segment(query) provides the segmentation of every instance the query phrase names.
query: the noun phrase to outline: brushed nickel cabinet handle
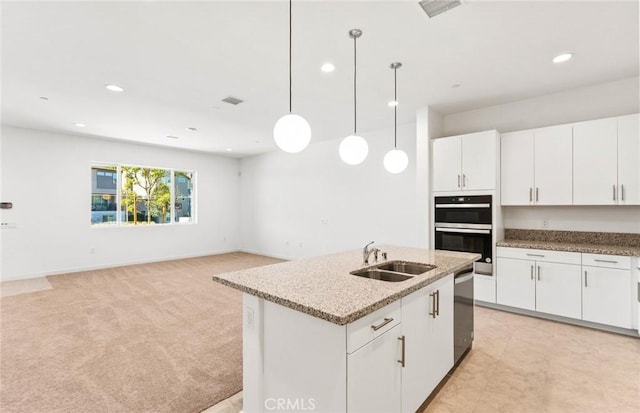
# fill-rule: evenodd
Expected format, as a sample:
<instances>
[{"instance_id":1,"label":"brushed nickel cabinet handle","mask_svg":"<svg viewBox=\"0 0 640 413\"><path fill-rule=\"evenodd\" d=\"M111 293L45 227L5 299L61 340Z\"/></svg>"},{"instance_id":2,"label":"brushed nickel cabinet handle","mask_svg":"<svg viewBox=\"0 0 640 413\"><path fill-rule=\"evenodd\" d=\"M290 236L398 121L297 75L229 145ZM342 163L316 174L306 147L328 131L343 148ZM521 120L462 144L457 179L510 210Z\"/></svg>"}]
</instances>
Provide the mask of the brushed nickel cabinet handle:
<instances>
[{"instance_id":1,"label":"brushed nickel cabinet handle","mask_svg":"<svg viewBox=\"0 0 640 413\"><path fill-rule=\"evenodd\" d=\"M536 187L535 194L535 201L538 202L539 200L539 188Z\"/></svg>"},{"instance_id":2,"label":"brushed nickel cabinet handle","mask_svg":"<svg viewBox=\"0 0 640 413\"><path fill-rule=\"evenodd\" d=\"M457 178L457 183L458 181L457 185L460 189L461 185L461 177L458 173Z\"/></svg>"},{"instance_id":3,"label":"brushed nickel cabinet handle","mask_svg":"<svg viewBox=\"0 0 640 413\"><path fill-rule=\"evenodd\" d=\"M404 369L405 365L405 337L404 335L397 338L402 342L401 351L401 360L397 360L401 365Z\"/></svg>"},{"instance_id":4,"label":"brushed nickel cabinet handle","mask_svg":"<svg viewBox=\"0 0 640 413\"><path fill-rule=\"evenodd\" d=\"M534 280L534 267L532 264L531 267L530 276L531 280Z\"/></svg>"},{"instance_id":5,"label":"brushed nickel cabinet handle","mask_svg":"<svg viewBox=\"0 0 640 413\"><path fill-rule=\"evenodd\" d=\"M595 262L605 263L618 264L618 261L610 260L594 259Z\"/></svg>"},{"instance_id":6,"label":"brushed nickel cabinet handle","mask_svg":"<svg viewBox=\"0 0 640 413\"><path fill-rule=\"evenodd\" d=\"M438 289L435 293L436 301L436 307L435 312L436 316L439 316L439 312L440 306L439 307L440 301L439 295L439 291Z\"/></svg>"},{"instance_id":7,"label":"brushed nickel cabinet handle","mask_svg":"<svg viewBox=\"0 0 640 413\"><path fill-rule=\"evenodd\" d=\"M616 201L616 186L614 183L613 188L613 201Z\"/></svg>"},{"instance_id":8,"label":"brushed nickel cabinet handle","mask_svg":"<svg viewBox=\"0 0 640 413\"><path fill-rule=\"evenodd\" d=\"M462 177L463 177L462 182L462 186L465 187L466 185L466 174L463 174Z\"/></svg>"},{"instance_id":9,"label":"brushed nickel cabinet handle","mask_svg":"<svg viewBox=\"0 0 640 413\"><path fill-rule=\"evenodd\" d=\"M541 277L540 279L540 275L541 269L540 271L540 266L537 266L537 280L540 281Z\"/></svg>"},{"instance_id":10,"label":"brushed nickel cabinet handle","mask_svg":"<svg viewBox=\"0 0 640 413\"><path fill-rule=\"evenodd\" d=\"M373 331L376 331L393 321L393 318L384 318L384 319L380 324L376 325L372 325L371 327Z\"/></svg>"},{"instance_id":11,"label":"brushed nickel cabinet handle","mask_svg":"<svg viewBox=\"0 0 640 413\"><path fill-rule=\"evenodd\" d=\"M531 186L529 189L529 198L530 202L533 202L533 189Z\"/></svg>"},{"instance_id":12,"label":"brushed nickel cabinet handle","mask_svg":"<svg viewBox=\"0 0 640 413\"><path fill-rule=\"evenodd\" d=\"M538 254L526 253L527 256L535 257L539 257L544 258L545 256L546 255Z\"/></svg>"},{"instance_id":13,"label":"brushed nickel cabinet handle","mask_svg":"<svg viewBox=\"0 0 640 413\"><path fill-rule=\"evenodd\" d=\"M429 298L430 296L432 299L431 311L429 313L430 316L432 316L432 318L436 318L437 314L436 313L436 293L434 292L429 294Z\"/></svg>"},{"instance_id":14,"label":"brushed nickel cabinet handle","mask_svg":"<svg viewBox=\"0 0 640 413\"><path fill-rule=\"evenodd\" d=\"M588 274L586 270L584 272L584 286L587 287L588 287Z\"/></svg>"},{"instance_id":15,"label":"brushed nickel cabinet handle","mask_svg":"<svg viewBox=\"0 0 640 413\"><path fill-rule=\"evenodd\" d=\"M623 201L625 200L624 191L624 186L623 184L620 185L621 187L620 191L621 201Z\"/></svg>"}]
</instances>

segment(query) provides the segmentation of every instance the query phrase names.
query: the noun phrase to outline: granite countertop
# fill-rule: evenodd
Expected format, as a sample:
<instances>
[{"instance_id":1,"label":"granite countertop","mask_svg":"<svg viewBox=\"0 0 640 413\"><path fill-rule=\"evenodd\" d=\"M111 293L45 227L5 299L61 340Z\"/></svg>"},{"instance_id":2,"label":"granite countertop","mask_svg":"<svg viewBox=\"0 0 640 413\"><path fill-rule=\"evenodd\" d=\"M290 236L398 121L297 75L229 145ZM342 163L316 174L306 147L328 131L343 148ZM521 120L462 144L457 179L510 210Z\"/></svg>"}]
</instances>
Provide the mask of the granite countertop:
<instances>
[{"instance_id":1,"label":"granite countertop","mask_svg":"<svg viewBox=\"0 0 640 413\"><path fill-rule=\"evenodd\" d=\"M640 234L629 233L596 232L574 231L517 229L505 228L504 233L505 239L496 243L497 247L506 247L562 251L625 256L640 256Z\"/></svg>"},{"instance_id":2,"label":"granite countertop","mask_svg":"<svg viewBox=\"0 0 640 413\"><path fill-rule=\"evenodd\" d=\"M339 325L344 325L352 322L455 271L463 268L481 257L477 254L400 247L384 246L379 248L388 253L388 261L401 260L436 265L436 269L401 282L388 282L360 277L349 273L368 266L362 266L362 249L358 250L287 262L212 276L214 281L267 300L317 317Z\"/></svg>"},{"instance_id":3,"label":"granite countertop","mask_svg":"<svg viewBox=\"0 0 640 413\"><path fill-rule=\"evenodd\" d=\"M583 243L561 242L555 241L517 240L510 239L496 242L497 247L508 247L534 249L562 251L611 255L626 256L636 256L640 257L640 247L630 246L606 245Z\"/></svg>"}]
</instances>

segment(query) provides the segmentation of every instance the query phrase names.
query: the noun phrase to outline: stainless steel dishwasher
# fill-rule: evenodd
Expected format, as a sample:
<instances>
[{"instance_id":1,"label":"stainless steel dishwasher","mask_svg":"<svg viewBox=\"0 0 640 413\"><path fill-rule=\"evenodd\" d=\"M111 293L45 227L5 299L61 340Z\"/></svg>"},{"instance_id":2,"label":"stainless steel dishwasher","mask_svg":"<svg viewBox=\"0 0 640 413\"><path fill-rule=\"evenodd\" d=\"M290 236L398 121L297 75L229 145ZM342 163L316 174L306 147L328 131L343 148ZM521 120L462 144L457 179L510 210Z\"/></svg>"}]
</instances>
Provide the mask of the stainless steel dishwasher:
<instances>
[{"instance_id":1,"label":"stainless steel dishwasher","mask_svg":"<svg viewBox=\"0 0 640 413\"><path fill-rule=\"evenodd\" d=\"M458 363L467 350L471 348L474 335L474 300L473 277L473 268L471 265L455 273L454 278L454 365Z\"/></svg>"}]
</instances>

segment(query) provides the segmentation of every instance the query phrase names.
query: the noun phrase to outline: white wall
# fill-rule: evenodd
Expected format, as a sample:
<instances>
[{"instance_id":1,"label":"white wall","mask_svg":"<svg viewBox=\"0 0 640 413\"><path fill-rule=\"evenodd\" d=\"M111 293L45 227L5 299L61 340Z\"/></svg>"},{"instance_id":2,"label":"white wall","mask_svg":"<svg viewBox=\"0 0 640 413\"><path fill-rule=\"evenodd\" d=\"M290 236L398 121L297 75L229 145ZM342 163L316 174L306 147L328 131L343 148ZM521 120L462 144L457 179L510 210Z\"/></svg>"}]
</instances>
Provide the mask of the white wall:
<instances>
[{"instance_id":1,"label":"white wall","mask_svg":"<svg viewBox=\"0 0 640 413\"><path fill-rule=\"evenodd\" d=\"M248 251L292 259L363 247L366 243L375 240L377 244L389 244L417 246L421 229L416 224L416 124L407 124L398 127L398 147L406 151L410 161L408 168L402 174L392 175L384 169L382 162L385 153L393 147L393 129L362 134L369 143L369 157L359 166L348 166L341 161L338 154L339 139L312 144L301 153L289 154L279 151L242 159L241 164L241 225L242 248Z\"/></svg>"},{"instance_id":2,"label":"white wall","mask_svg":"<svg viewBox=\"0 0 640 413\"><path fill-rule=\"evenodd\" d=\"M523 100L445 116L443 122L445 136L491 129L506 132L622 115L640 112L640 82L638 76L617 81L585 87ZM566 207L503 207L503 219L506 228L541 229L543 220L549 220L549 229L560 230L618 232L640 232L640 207L597 207L570 206Z\"/></svg>"},{"instance_id":3,"label":"white wall","mask_svg":"<svg viewBox=\"0 0 640 413\"><path fill-rule=\"evenodd\" d=\"M495 129L501 132L507 132L554 125L615 116L640 112L640 80L637 76L617 81L594 85L536 97L460 113L451 114L444 117L444 136Z\"/></svg>"},{"instance_id":4,"label":"white wall","mask_svg":"<svg viewBox=\"0 0 640 413\"><path fill-rule=\"evenodd\" d=\"M16 228L1 230L2 244L2 280L26 278L69 271L208 254L238 249L239 187L239 161L207 154L131 144L3 126L2 133L0 161L2 200L14 202L14 210L2 210L1 221L16 223ZM91 163L96 161L122 163L193 170L197 171L197 225L178 225L96 228L90 226Z\"/></svg>"}]
</instances>

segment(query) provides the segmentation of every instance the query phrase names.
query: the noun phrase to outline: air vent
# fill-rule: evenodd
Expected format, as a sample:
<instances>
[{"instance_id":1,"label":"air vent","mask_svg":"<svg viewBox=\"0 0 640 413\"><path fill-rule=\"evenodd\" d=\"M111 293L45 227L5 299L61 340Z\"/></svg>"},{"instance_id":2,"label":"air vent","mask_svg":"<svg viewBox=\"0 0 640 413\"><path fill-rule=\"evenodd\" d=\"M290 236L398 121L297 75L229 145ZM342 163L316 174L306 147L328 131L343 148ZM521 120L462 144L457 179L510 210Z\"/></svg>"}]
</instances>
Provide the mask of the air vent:
<instances>
[{"instance_id":1,"label":"air vent","mask_svg":"<svg viewBox=\"0 0 640 413\"><path fill-rule=\"evenodd\" d=\"M432 18L453 8L461 5L461 1L457 0L423 0L418 2L430 18Z\"/></svg>"},{"instance_id":2,"label":"air vent","mask_svg":"<svg viewBox=\"0 0 640 413\"><path fill-rule=\"evenodd\" d=\"M223 102L228 103L233 105L237 105L243 102L243 100L236 98L232 96L225 97L227 98L222 99Z\"/></svg>"}]
</instances>

